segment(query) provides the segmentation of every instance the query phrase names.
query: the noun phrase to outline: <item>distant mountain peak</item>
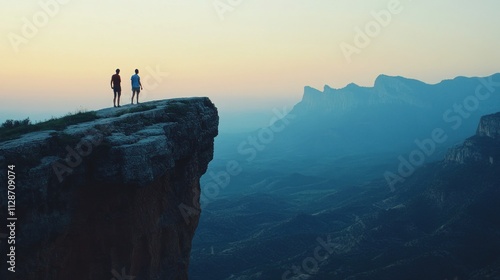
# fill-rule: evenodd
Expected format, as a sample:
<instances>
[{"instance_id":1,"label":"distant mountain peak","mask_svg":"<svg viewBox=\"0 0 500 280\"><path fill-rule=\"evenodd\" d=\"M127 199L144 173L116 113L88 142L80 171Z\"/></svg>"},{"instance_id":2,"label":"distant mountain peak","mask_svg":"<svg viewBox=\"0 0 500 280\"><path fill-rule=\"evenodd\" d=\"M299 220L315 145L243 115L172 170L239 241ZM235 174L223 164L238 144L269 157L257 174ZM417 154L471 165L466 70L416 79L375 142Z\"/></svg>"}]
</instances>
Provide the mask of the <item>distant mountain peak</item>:
<instances>
[{"instance_id":1,"label":"distant mountain peak","mask_svg":"<svg viewBox=\"0 0 500 280\"><path fill-rule=\"evenodd\" d=\"M355 83L348 83L345 87L341 88L333 88L328 85L324 85L323 91L309 86L304 86L304 95L316 97L322 96L324 94L341 94L354 91L360 90L369 90L378 91L388 87L396 88L408 82L414 82L423 83L419 81L406 78L399 76L392 76L381 74L376 79L373 87L364 87L359 85Z\"/></svg>"},{"instance_id":2,"label":"distant mountain peak","mask_svg":"<svg viewBox=\"0 0 500 280\"><path fill-rule=\"evenodd\" d=\"M307 101L308 100L314 103L318 101L315 100L321 99L324 94L322 91L321 93L321 91L309 86L305 86L304 89L303 101Z\"/></svg>"},{"instance_id":3,"label":"distant mountain peak","mask_svg":"<svg viewBox=\"0 0 500 280\"><path fill-rule=\"evenodd\" d=\"M333 88L326 84L322 90L307 86L304 89L304 93L302 101L297 105L294 113L331 114L341 114L362 108L364 112L368 107L372 108L391 104L397 107L404 105L416 108L437 108L441 106L443 111L441 113L447 110L450 104L446 103L453 96L460 100L466 97L475 90L478 84L477 77L468 78L460 76L450 80L444 80L436 84L428 84L421 81L400 76L393 76L382 74L376 78L372 87L366 87L351 83L342 88ZM492 79L500 74L495 74L485 79Z\"/></svg>"},{"instance_id":4,"label":"distant mountain peak","mask_svg":"<svg viewBox=\"0 0 500 280\"><path fill-rule=\"evenodd\" d=\"M305 86L304 89L304 93L320 93L322 92L317 89L309 86Z\"/></svg>"},{"instance_id":5,"label":"distant mountain peak","mask_svg":"<svg viewBox=\"0 0 500 280\"><path fill-rule=\"evenodd\" d=\"M361 88L358 84L354 83L348 83L350 84L346 85L347 86L342 89L344 90L350 90L354 89Z\"/></svg>"},{"instance_id":6,"label":"distant mountain peak","mask_svg":"<svg viewBox=\"0 0 500 280\"><path fill-rule=\"evenodd\" d=\"M411 80L401 77L396 77L384 75L377 76L373 87L362 87L355 83L351 83L342 88L336 89L329 86L325 85L322 91L309 86L304 87L304 95L300 107L306 111L311 110L318 112L332 112L341 113L349 111L356 108L371 106L378 104L397 103L404 103L417 104L421 105L413 96L415 91L412 87L412 83L406 84Z\"/></svg>"},{"instance_id":7,"label":"distant mountain peak","mask_svg":"<svg viewBox=\"0 0 500 280\"><path fill-rule=\"evenodd\" d=\"M380 74L376 79L374 83L374 88L377 89L388 88L392 88L398 90L412 89L415 86L422 85L426 84L418 80L406 78L401 76L391 76L383 74Z\"/></svg>"},{"instance_id":8,"label":"distant mountain peak","mask_svg":"<svg viewBox=\"0 0 500 280\"><path fill-rule=\"evenodd\" d=\"M500 113L496 113L481 117L477 130L475 135L465 140L462 145L450 149L445 157L445 161L450 162L454 162L462 164L477 162L483 162L493 164L500 159Z\"/></svg>"},{"instance_id":9,"label":"distant mountain peak","mask_svg":"<svg viewBox=\"0 0 500 280\"><path fill-rule=\"evenodd\" d=\"M328 85L324 85L324 86L323 92L326 93L334 90L336 90L332 88Z\"/></svg>"},{"instance_id":10,"label":"distant mountain peak","mask_svg":"<svg viewBox=\"0 0 500 280\"><path fill-rule=\"evenodd\" d=\"M379 85L387 84L388 83L401 82L405 79L399 76L391 76L383 74L381 74L376 78L374 83L374 87L376 87Z\"/></svg>"}]
</instances>

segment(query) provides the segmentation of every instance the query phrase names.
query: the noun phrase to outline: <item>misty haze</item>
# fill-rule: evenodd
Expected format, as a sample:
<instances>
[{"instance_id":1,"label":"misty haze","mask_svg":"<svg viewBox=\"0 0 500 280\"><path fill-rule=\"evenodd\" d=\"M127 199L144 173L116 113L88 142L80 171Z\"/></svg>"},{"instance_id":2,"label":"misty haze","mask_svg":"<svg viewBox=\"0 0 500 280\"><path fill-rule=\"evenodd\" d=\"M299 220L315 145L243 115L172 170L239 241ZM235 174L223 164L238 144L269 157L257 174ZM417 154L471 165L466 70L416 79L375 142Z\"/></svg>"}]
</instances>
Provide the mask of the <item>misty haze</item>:
<instances>
[{"instance_id":1,"label":"misty haze","mask_svg":"<svg viewBox=\"0 0 500 280\"><path fill-rule=\"evenodd\" d=\"M197 1L175 0L111 1L36 0L2 2L0 89L0 280L466 280L500 279L500 70L499 1L339 0L335 1L259 0L219 0Z\"/></svg>"}]
</instances>

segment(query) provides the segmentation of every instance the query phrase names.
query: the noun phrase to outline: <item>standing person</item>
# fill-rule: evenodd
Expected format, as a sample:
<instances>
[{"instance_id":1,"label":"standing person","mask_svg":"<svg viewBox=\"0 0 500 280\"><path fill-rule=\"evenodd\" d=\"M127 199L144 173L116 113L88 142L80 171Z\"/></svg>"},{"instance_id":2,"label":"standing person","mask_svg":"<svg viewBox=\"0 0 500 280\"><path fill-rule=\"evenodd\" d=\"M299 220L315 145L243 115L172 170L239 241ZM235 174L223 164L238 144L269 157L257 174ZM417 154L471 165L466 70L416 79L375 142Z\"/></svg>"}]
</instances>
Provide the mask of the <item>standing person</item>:
<instances>
[{"instance_id":1,"label":"standing person","mask_svg":"<svg viewBox=\"0 0 500 280\"><path fill-rule=\"evenodd\" d=\"M131 99L131 103L133 104L133 100L136 93L137 93L137 98L136 96L137 104L139 104L139 100L138 102L140 90L142 90L143 89L142 84L141 85L139 74L138 76L139 70L137 69L135 69L135 75L132 76L131 79L132 90L133 94Z\"/></svg>"},{"instance_id":2,"label":"standing person","mask_svg":"<svg viewBox=\"0 0 500 280\"><path fill-rule=\"evenodd\" d=\"M120 69L116 69L116 74L112 75L110 85L111 83L111 89L112 87L114 93L114 97L113 101L114 107L120 107L121 86L121 79L119 73L120 73ZM116 100L118 101L116 106Z\"/></svg>"}]
</instances>

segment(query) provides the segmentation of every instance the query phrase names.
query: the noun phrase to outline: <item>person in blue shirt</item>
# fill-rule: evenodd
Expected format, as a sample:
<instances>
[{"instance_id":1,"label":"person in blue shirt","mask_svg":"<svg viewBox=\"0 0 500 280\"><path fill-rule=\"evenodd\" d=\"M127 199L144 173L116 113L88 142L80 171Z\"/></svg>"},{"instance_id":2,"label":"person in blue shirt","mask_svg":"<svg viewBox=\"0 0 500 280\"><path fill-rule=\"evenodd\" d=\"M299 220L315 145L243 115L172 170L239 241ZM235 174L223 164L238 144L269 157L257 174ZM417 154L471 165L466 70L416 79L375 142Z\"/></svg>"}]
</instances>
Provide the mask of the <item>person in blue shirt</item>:
<instances>
[{"instance_id":1,"label":"person in blue shirt","mask_svg":"<svg viewBox=\"0 0 500 280\"><path fill-rule=\"evenodd\" d=\"M135 73L131 78L132 91L133 93L131 100L131 104L133 104L133 100L136 93L137 95L136 100L138 105L139 103L139 96L140 90L142 90L143 89L142 84L141 85L139 74L138 76L139 70L137 69L135 69Z\"/></svg>"}]
</instances>

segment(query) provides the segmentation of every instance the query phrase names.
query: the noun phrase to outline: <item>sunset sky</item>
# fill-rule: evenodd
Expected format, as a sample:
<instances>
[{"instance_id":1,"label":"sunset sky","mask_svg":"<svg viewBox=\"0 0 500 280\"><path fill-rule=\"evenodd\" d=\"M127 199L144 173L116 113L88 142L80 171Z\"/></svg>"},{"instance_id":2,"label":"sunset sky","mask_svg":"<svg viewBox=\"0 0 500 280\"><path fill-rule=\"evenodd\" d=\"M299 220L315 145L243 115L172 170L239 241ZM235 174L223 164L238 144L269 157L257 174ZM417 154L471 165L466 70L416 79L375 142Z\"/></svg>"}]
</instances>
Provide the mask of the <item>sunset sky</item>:
<instances>
[{"instance_id":1,"label":"sunset sky","mask_svg":"<svg viewBox=\"0 0 500 280\"><path fill-rule=\"evenodd\" d=\"M499 0L472 1L460 0L421 1L365 0L155 0L131 1L103 0L58 0L24 1L2 0L0 35L1 83L0 121L30 117L34 121L81 110L93 110L112 106L112 91L109 85L110 78L116 68L121 68L122 84L122 105L130 102L130 78L135 68L139 68L145 91L140 95L143 101L185 96L209 96L223 112L243 112L255 109L266 110L299 102L305 85L321 88L326 84L338 88L352 82L370 87L378 74L399 75L434 83L457 76L486 76L500 71ZM371 32L371 37L361 45L355 45L359 30ZM341 46L354 46L358 51L347 58Z\"/></svg>"}]
</instances>

